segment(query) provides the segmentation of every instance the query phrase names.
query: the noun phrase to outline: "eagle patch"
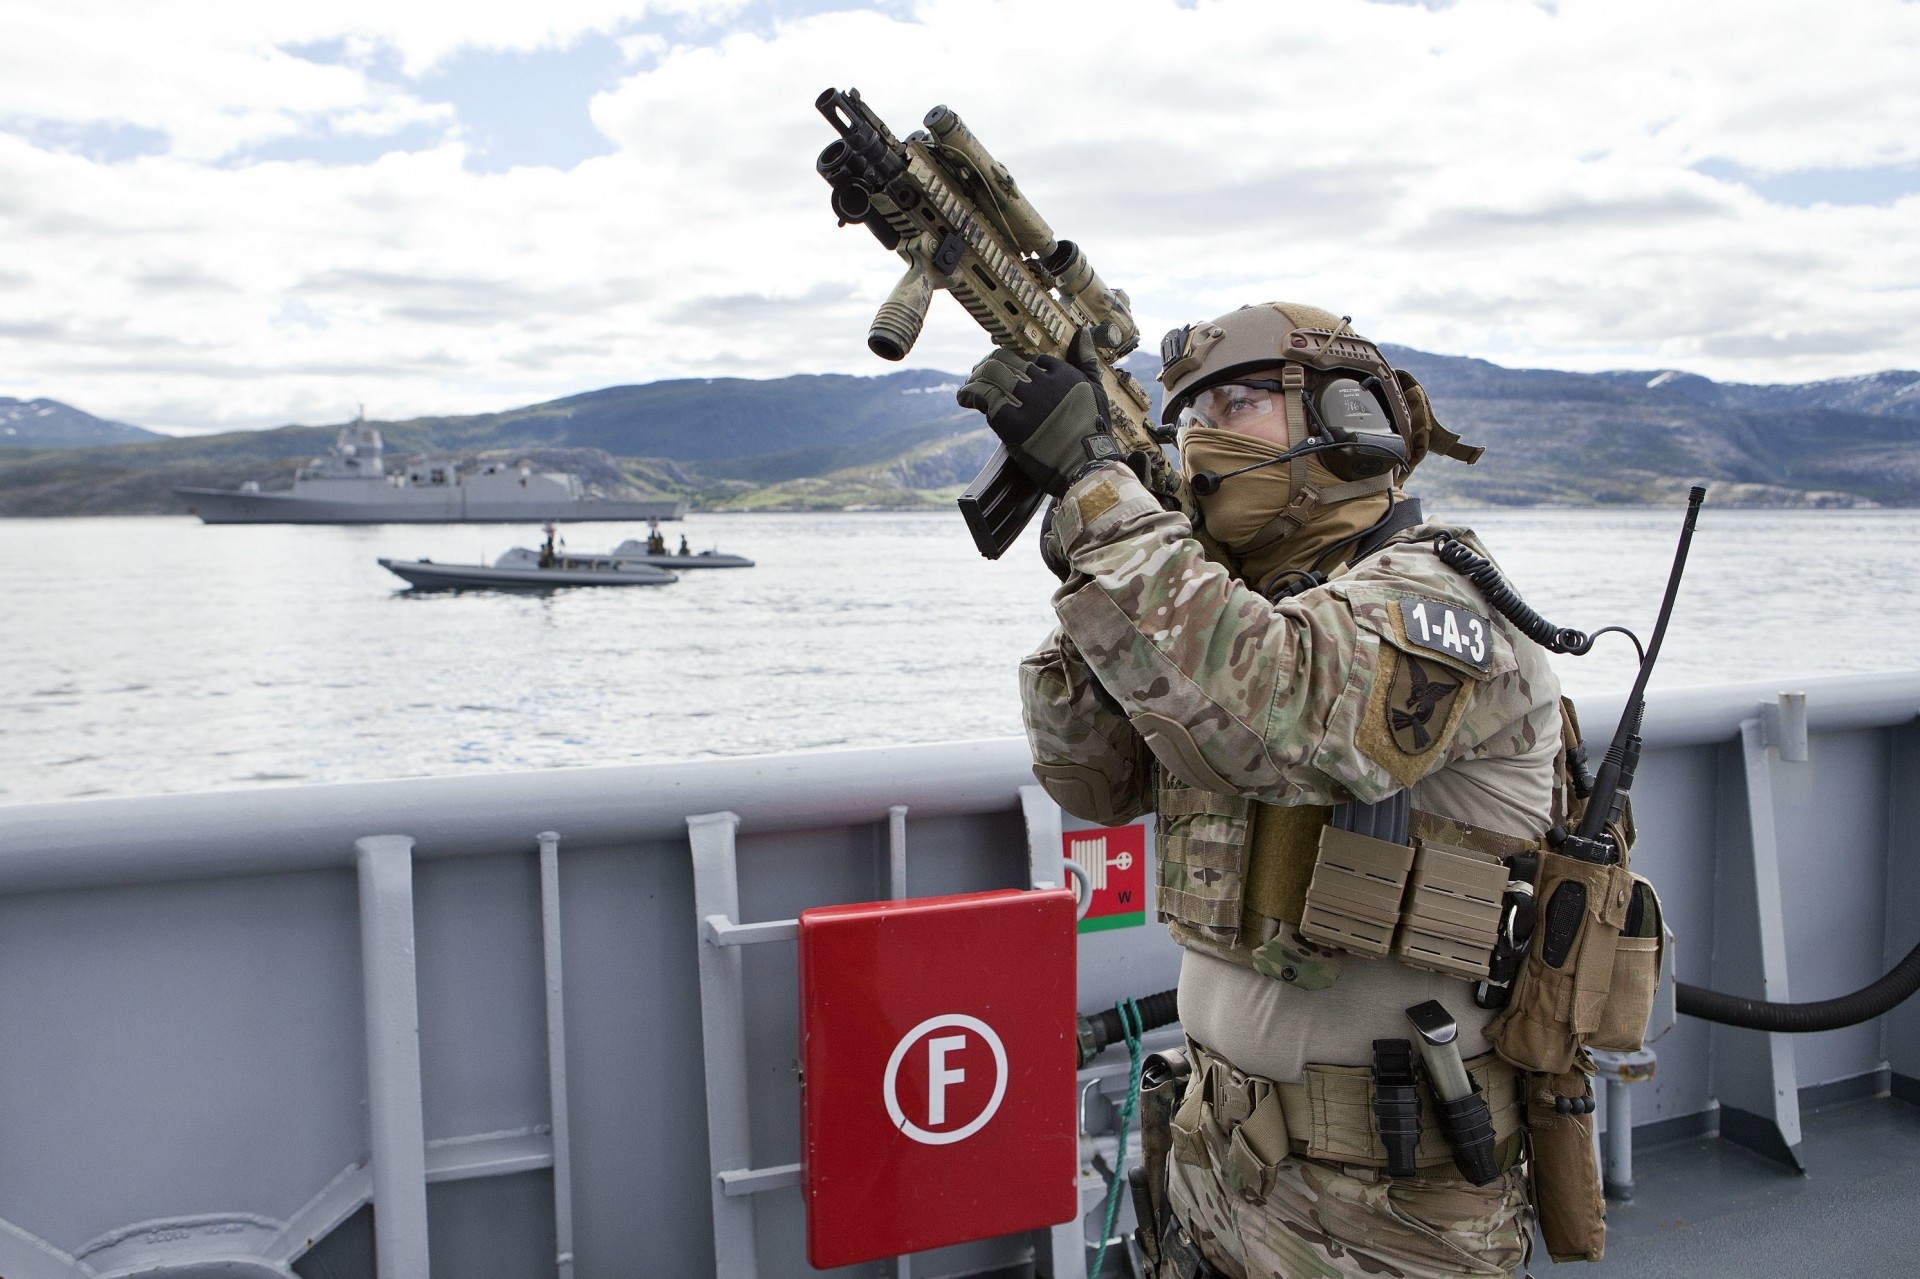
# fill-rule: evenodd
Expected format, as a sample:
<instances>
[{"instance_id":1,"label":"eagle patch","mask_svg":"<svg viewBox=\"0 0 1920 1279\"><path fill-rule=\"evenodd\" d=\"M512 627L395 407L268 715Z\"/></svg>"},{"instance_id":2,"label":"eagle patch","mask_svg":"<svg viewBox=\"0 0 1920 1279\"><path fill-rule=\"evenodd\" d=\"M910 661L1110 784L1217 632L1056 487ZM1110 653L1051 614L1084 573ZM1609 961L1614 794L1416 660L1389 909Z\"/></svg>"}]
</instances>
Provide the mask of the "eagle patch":
<instances>
[{"instance_id":1,"label":"eagle patch","mask_svg":"<svg viewBox=\"0 0 1920 1279\"><path fill-rule=\"evenodd\" d=\"M1463 670L1427 652L1382 642L1379 649L1379 667L1355 732L1354 744L1361 754L1404 786L1411 786L1440 765L1482 681L1469 669Z\"/></svg>"},{"instance_id":2,"label":"eagle patch","mask_svg":"<svg viewBox=\"0 0 1920 1279\"><path fill-rule=\"evenodd\" d=\"M1438 663L1429 664L1410 654L1402 653L1398 658L1383 710L1389 737L1401 752L1410 756L1427 754L1450 721L1455 700L1460 694L1464 680L1457 673Z\"/></svg>"}]
</instances>

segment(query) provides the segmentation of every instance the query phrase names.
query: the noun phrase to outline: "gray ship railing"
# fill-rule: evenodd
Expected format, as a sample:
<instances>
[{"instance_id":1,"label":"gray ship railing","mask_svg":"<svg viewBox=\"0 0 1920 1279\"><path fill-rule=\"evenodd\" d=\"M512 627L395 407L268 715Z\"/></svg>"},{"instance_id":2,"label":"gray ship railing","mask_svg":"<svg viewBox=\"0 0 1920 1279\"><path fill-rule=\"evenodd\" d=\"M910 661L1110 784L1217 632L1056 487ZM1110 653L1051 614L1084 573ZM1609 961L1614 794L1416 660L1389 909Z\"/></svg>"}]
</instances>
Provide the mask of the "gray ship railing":
<instances>
[{"instance_id":1,"label":"gray ship railing","mask_svg":"<svg viewBox=\"0 0 1920 1279\"><path fill-rule=\"evenodd\" d=\"M117 1275L428 1276L804 1275L799 1163L795 917L813 905L1060 883L1061 815L1033 784L1023 743L1009 740L714 761L0 807L0 1275L15 1279ZM1776 1001L1824 998L1867 985L1920 938L1920 672L1665 691L1651 697L1635 804L1641 834L1633 865L1659 885L1684 981ZM1656 1062L1616 1063L1617 1087L1608 1166L1617 1179L1634 1146L1713 1131L1799 1167L1801 1100L1892 1090L1920 1101L1920 1012L1909 1004L1874 1022L1815 1036L1770 1035L1683 1019L1654 1045ZM1125 1053L1111 1051L1082 1074L1083 1221L849 1271L934 1276L1021 1268L1081 1279L1114 1151L1112 1111L1125 1085ZM1081 1011L1173 985L1179 953L1152 923L1080 936ZM1601 740L1621 709L1619 696L1579 698L1582 723Z\"/></svg>"}]
</instances>

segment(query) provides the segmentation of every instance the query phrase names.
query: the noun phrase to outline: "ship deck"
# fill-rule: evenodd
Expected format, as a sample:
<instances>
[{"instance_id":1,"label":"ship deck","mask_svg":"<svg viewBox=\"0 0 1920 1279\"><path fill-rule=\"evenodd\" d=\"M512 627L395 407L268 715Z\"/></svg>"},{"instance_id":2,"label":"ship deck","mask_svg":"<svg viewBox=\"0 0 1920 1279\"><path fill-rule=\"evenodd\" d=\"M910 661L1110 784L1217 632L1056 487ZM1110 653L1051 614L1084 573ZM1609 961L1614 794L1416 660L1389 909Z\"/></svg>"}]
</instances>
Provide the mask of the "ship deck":
<instances>
[{"instance_id":1,"label":"ship deck","mask_svg":"<svg viewBox=\"0 0 1920 1279\"><path fill-rule=\"evenodd\" d=\"M1803 1276L1892 1276L1920 1271L1920 1192L1920 1107L1888 1095L1803 1110L1803 1151L1809 1171L1802 1176L1731 1141L1702 1135L1636 1155L1635 1197L1631 1203L1609 1203L1609 1246L1603 1262L1555 1265L1542 1256L1531 1268L1536 1278L1706 1279L1711 1276L1740 1276L1744 1279L1799 1279Z\"/></svg>"},{"instance_id":2,"label":"ship deck","mask_svg":"<svg viewBox=\"0 0 1920 1279\"><path fill-rule=\"evenodd\" d=\"M635 1273L793 1279L809 1276L799 1069L799 915L820 906L1061 885L1066 858L1106 857L1104 834L1074 826L1034 784L1024 740L0 806L0 1272L10 1279L197 1278L213 1273L287 1279L379 1273L386 1279L586 1279ZM1920 671L1663 691L1648 710L1633 867L1659 885L1680 980L1782 1002L1827 999L1871 984L1920 939ZM1906 1275L1920 1246L1920 999L1867 1023L1816 1035L1765 1034L1676 1017L1663 981L1651 1078L1599 1092L1598 1125L1633 1153L1634 1202L1614 1206L1608 1260L1579 1270L1538 1262L1534 1276ZM1053 1131L1080 1134L1079 1215L1036 1231L1037 1211L947 1248L894 1230L848 1277L1086 1276L1126 1090L1128 1054L1113 1047L1079 1073L1077 1114L1046 1110ZM1077 934L1077 1010L1089 1015L1175 984L1181 952L1143 911ZM1580 697L1582 723L1615 723L1623 697ZM1142 886L1152 881L1153 840L1144 828L1129 836ZM882 967L839 972L863 992ZM968 994L917 991L944 1011Z\"/></svg>"}]
</instances>

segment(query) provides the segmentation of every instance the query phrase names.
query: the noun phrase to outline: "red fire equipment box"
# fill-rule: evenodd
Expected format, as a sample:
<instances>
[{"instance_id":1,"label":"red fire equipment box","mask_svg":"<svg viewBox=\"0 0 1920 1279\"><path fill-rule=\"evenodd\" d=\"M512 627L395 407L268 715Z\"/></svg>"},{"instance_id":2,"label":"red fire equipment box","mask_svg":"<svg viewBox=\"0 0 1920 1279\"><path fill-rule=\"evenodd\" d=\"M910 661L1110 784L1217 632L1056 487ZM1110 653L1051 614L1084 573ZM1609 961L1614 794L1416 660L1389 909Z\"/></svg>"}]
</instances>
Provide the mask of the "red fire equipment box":
<instances>
[{"instance_id":1,"label":"red fire equipment box","mask_svg":"<svg viewBox=\"0 0 1920 1279\"><path fill-rule=\"evenodd\" d=\"M1075 1097L1075 900L1071 889L1009 891L819 908L800 915L801 1030L803 1081L803 1188L808 1210L808 1259L817 1268L838 1266L1060 1223L1078 1215Z\"/></svg>"}]
</instances>

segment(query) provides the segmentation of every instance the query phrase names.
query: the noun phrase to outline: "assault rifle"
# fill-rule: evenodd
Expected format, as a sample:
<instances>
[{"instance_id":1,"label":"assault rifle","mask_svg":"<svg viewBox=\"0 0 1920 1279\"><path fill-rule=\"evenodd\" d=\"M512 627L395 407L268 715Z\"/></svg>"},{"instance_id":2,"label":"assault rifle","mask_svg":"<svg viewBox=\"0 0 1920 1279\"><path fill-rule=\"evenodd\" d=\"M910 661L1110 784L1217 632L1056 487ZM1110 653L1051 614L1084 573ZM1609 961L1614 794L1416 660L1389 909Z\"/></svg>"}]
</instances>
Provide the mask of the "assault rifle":
<instances>
[{"instance_id":1,"label":"assault rifle","mask_svg":"<svg viewBox=\"0 0 1920 1279\"><path fill-rule=\"evenodd\" d=\"M997 344L1026 354L1061 356L1082 327L1091 329L1116 439L1143 483L1167 500L1176 494L1176 480L1153 432L1149 394L1116 363L1138 346L1139 334L1125 293L1106 286L1074 241L1060 240L955 112L938 105L924 117L925 128L901 140L863 103L857 90L829 89L814 104L840 136L821 152L815 167L832 188L831 206L841 225L859 223L907 263L907 270L875 315L867 340L869 349L886 360L902 360L918 338L935 289L951 293ZM958 502L980 553L996 560L1019 535L1046 497L999 447Z\"/></svg>"}]
</instances>

